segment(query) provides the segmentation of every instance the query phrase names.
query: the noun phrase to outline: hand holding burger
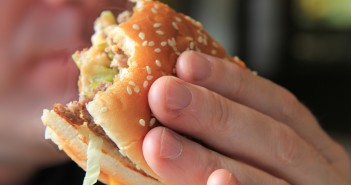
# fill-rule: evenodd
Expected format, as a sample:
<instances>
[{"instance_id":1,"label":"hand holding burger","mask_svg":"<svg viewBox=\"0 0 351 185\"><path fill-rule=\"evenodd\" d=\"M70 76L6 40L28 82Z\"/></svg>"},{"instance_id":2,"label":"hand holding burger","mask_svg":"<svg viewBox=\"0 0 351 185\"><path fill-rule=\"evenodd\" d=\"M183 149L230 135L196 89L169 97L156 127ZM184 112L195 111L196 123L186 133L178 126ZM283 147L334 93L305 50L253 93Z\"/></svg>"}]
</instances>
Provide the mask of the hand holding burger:
<instances>
[{"instance_id":1,"label":"hand holding burger","mask_svg":"<svg viewBox=\"0 0 351 185\"><path fill-rule=\"evenodd\" d=\"M144 141L143 148L145 159L153 170L160 176L173 184L178 184L239 185L295 184L302 185L318 184L325 185L345 185L350 184L350 160L344 148L330 138L320 127L316 119L306 107L295 98L290 92L268 80L258 76L243 68L219 58L191 51L183 53L179 58L176 67L177 77L162 77L153 84L149 93L149 101L152 112L163 125L152 129L147 135Z\"/></svg>"},{"instance_id":2,"label":"hand holding burger","mask_svg":"<svg viewBox=\"0 0 351 185\"><path fill-rule=\"evenodd\" d=\"M79 82L80 100L64 105L56 104L51 111L45 110L42 119L47 128L46 137L52 140L87 172L84 184L93 184L97 178L106 183L115 184L246 184L318 184L332 182L347 184L349 168L345 163L348 159L344 151L323 132L310 112L303 106L286 90L254 74L248 70L240 59L228 56L220 45L202 28L201 24L184 15L177 13L169 7L159 2L147 0L136 0L132 10L123 12L116 18L111 12L103 12L95 25L95 33L92 39L93 46L72 55L81 71Z\"/></svg>"},{"instance_id":3,"label":"hand holding burger","mask_svg":"<svg viewBox=\"0 0 351 185\"><path fill-rule=\"evenodd\" d=\"M66 105L56 104L52 111L45 110L42 119L46 127L46 137L52 140L83 168L87 171L85 183L90 185L98 178L106 183L141 184L156 184L167 183L167 181L159 177L147 164L142 153L142 145L144 137L150 130L158 125L157 119L153 116L148 103L148 92L154 81L162 76L172 76L176 73L175 65L181 52L188 50L194 50L216 56L244 67L243 63L237 57L233 58L226 54L222 46L207 34L200 23L187 16L176 12L166 5L156 1L139 0L133 2L132 10L127 10L117 16L108 11L102 12L101 16L95 22L95 33L92 38L92 47L76 53L72 56L81 72L78 84L80 92L79 101L75 101Z\"/></svg>"}]
</instances>

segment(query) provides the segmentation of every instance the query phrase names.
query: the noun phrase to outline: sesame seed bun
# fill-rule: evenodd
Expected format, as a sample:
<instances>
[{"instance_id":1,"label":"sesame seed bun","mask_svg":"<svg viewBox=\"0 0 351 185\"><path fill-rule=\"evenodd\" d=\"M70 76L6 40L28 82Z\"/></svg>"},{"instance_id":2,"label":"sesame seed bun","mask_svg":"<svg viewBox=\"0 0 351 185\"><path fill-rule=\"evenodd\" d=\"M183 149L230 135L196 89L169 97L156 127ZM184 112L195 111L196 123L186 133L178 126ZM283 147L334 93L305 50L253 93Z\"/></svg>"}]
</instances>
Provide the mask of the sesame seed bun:
<instances>
[{"instance_id":1,"label":"sesame seed bun","mask_svg":"<svg viewBox=\"0 0 351 185\"><path fill-rule=\"evenodd\" d=\"M119 73L114 79L112 84L102 91L97 92L86 105L86 109L93 119L94 123L101 127L109 139L116 145L104 144L104 157L101 164L102 168L100 178L104 182L108 182L107 179L114 179L126 184L167 184L156 174L148 166L142 154L142 142L148 131L158 124L152 114L148 104L148 96L149 88L156 79L166 75L175 75L175 66L177 59L181 53L187 50L192 50L226 59L244 67L244 63L237 58L227 55L223 47L208 34L202 27L200 23L183 14L178 13L168 6L158 1L142 0L134 0L135 4L132 14L121 23L106 27L102 37L107 40L109 48L117 47L119 52L128 56L127 67L121 68ZM50 138L58 145L76 162L85 170L87 144L89 140L87 133L91 132L84 124L79 126L75 125L61 114L54 111L44 111L43 121L54 137ZM86 85L91 74L81 63L88 58L92 58L90 54L95 52L93 47L80 55L80 69L81 73L79 82L80 96L86 96ZM101 56L94 58L95 62L100 60ZM138 179L137 182L130 183L134 179ZM135 174L136 170L143 175ZM116 159L115 164L111 162ZM96 39L99 34L95 34ZM114 150L117 146L119 150Z\"/></svg>"},{"instance_id":2,"label":"sesame seed bun","mask_svg":"<svg viewBox=\"0 0 351 185\"><path fill-rule=\"evenodd\" d=\"M86 169L87 159L87 152L90 130L85 126L76 127L70 124L58 114L53 111L45 110L42 119L44 123L47 123L46 134L47 139L51 139L54 143L58 145L60 149L64 150L68 156L78 164L81 168ZM101 151L102 155L101 160L101 170L99 180L107 184L112 180L121 184L136 184L161 185L162 183L155 179L140 172L134 168L132 163L124 158L115 147L115 146L108 142L104 142Z\"/></svg>"}]
</instances>

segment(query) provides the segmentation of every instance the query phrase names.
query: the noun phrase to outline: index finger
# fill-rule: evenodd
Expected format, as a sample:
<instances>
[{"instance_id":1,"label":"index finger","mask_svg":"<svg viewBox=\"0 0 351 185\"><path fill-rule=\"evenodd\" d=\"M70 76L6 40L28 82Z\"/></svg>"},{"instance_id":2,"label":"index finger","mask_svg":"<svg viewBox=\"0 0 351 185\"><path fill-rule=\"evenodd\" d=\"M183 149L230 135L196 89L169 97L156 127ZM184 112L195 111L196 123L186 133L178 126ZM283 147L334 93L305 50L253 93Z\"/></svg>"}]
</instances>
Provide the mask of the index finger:
<instances>
[{"instance_id":1,"label":"index finger","mask_svg":"<svg viewBox=\"0 0 351 185\"><path fill-rule=\"evenodd\" d=\"M311 113L294 95L284 88L275 84L267 79L252 74L252 72L237 65L212 56L194 52L185 52L180 56L176 67L178 76L182 79L188 82L205 87L227 98L252 108L273 118L287 125L298 133L302 138L315 147L323 154L330 163L336 166L340 169L347 171L343 163L345 154L342 148L338 145L322 130L314 116Z\"/></svg>"}]
</instances>

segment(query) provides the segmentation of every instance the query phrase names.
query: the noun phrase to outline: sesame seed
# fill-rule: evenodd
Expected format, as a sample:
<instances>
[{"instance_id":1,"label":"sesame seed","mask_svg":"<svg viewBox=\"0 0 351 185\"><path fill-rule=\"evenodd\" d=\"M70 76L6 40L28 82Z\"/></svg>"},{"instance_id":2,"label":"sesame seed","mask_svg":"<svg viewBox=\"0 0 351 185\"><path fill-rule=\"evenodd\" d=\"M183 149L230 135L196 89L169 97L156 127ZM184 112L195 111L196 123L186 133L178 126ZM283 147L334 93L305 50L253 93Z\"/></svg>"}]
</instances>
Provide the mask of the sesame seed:
<instances>
[{"instance_id":1,"label":"sesame seed","mask_svg":"<svg viewBox=\"0 0 351 185\"><path fill-rule=\"evenodd\" d=\"M155 118L151 118L150 123L150 127L154 126L155 122L156 124L156 119Z\"/></svg>"},{"instance_id":2,"label":"sesame seed","mask_svg":"<svg viewBox=\"0 0 351 185\"><path fill-rule=\"evenodd\" d=\"M145 33L144 32L140 32L138 36L139 36L140 39L144 40L145 38Z\"/></svg>"},{"instance_id":3,"label":"sesame seed","mask_svg":"<svg viewBox=\"0 0 351 185\"><path fill-rule=\"evenodd\" d=\"M203 27L201 23L199 21L195 21L195 19L193 25L194 23L196 27L197 26L201 28Z\"/></svg>"},{"instance_id":4,"label":"sesame seed","mask_svg":"<svg viewBox=\"0 0 351 185\"><path fill-rule=\"evenodd\" d=\"M167 43L168 42L164 41L160 43L162 45L160 46L164 46L163 47L167 45Z\"/></svg>"},{"instance_id":5,"label":"sesame seed","mask_svg":"<svg viewBox=\"0 0 351 185\"><path fill-rule=\"evenodd\" d=\"M141 170L140 166L136 165L135 164L136 169L140 171Z\"/></svg>"},{"instance_id":6,"label":"sesame seed","mask_svg":"<svg viewBox=\"0 0 351 185\"><path fill-rule=\"evenodd\" d=\"M159 28L161 25L161 23L154 23L153 26L155 28Z\"/></svg>"},{"instance_id":7,"label":"sesame seed","mask_svg":"<svg viewBox=\"0 0 351 185\"><path fill-rule=\"evenodd\" d=\"M151 10L152 12L156 14L157 12L157 10L154 6Z\"/></svg>"},{"instance_id":8,"label":"sesame seed","mask_svg":"<svg viewBox=\"0 0 351 185\"><path fill-rule=\"evenodd\" d=\"M203 42L203 39L200 35L198 38L198 42L201 43Z\"/></svg>"},{"instance_id":9,"label":"sesame seed","mask_svg":"<svg viewBox=\"0 0 351 185\"><path fill-rule=\"evenodd\" d=\"M127 92L130 96L132 94L132 90L128 85L127 90Z\"/></svg>"},{"instance_id":10,"label":"sesame seed","mask_svg":"<svg viewBox=\"0 0 351 185\"><path fill-rule=\"evenodd\" d=\"M191 44L189 46L192 51L195 47L195 43L193 41L189 43Z\"/></svg>"},{"instance_id":11,"label":"sesame seed","mask_svg":"<svg viewBox=\"0 0 351 185\"><path fill-rule=\"evenodd\" d=\"M156 48L154 51L157 53L160 53L161 51L161 49L160 48Z\"/></svg>"},{"instance_id":12,"label":"sesame seed","mask_svg":"<svg viewBox=\"0 0 351 185\"><path fill-rule=\"evenodd\" d=\"M132 81L129 81L128 84L132 86L133 86L137 85Z\"/></svg>"},{"instance_id":13,"label":"sesame seed","mask_svg":"<svg viewBox=\"0 0 351 185\"><path fill-rule=\"evenodd\" d=\"M161 30L156 30L156 33L159 35L164 35L164 32Z\"/></svg>"},{"instance_id":14,"label":"sesame seed","mask_svg":"<svg viewBox=\"0 0 351 185\"><path fill-rule=\"evenodd\" d=\"M144 4L142 3L137 3L136 8L142 10L144 8Z\"/></svg>"},{"instance_id":15,"label":"sesame seed","mask_svg":"<svg viewBox=\"0 0 351 185\"><path fill-rule=\"evenodd\" d=\"M205 45L208 46L207 38L206 38L204 39L203 40Z\"/></svg>"},{"instance_id":16,"label":"sesame seed","mask_svg":"<svg viewBox=\"0 0 351 185\"><path fill-rule=\"evenodd\" d=\"M148 41L144 41L142 44L142 46L147 46L148 45Z\"/></svg>"},{"instance_id":17,"label":"sesame seed","mask_svg":"<svg viewBox=\"0 0 351 185\"><path fill-rule=\"evenodd\" d=\"M150 47L155 45L155 42L154 41L150 41L148 44L149 47L150 45Z\"/></svg>"},{"instance_id":18,"label":"sesame seed","mask_svg":"<svg viewBox=\"0 0 351 185\"><path fill-rule=\"evenodd\" d=\"M156 60L155 62L158 67L161 67L161 64L160 60Z\"/></svg>"},{"instance_id":19,"label":"sesame seed","mask_svg":"<svg viewBox=\"0 0 351 185\"><path fill-rule=\"evenodd\" d=\"M144 81L143 83L143 87L146 88L148 85L148 81Z\"/></svg>"},{"instance_id":20,"label":"sesame seed","mask_svg":"<svg viewBox=\"0 0 351 185\"><path fill-rule=\"evenodd\" d=\"M175 20L179 22L183 21L182 20L181 18L177 17L175 17Z\"/></svg>"},{"instance_id":21,"label":"sesame seed","mask_svg":"<svg viewBox=\"0 0 351 185\"><path fill-rule=\"evenodd\" d=\"M168 39L168 42L169 46L173 47L177 45L176 44L175 38L171 38L173 39Z\"/></svg>"},{"instance_id":22,"label":"sesame seed","mask_svg":"<svg viewBox=\"0 0 351 185\"><path fill-rule=\"evenodd\" d=\"M140 30L140 26L136 24L133 24L132 26L134 30Z\"/></svg>"},{"instance_id":23,"label":"sesame seed","mask_svg":"<svg viewBox=\"0 0 351 185\"><path fill-rule=\"evenodd\" d=\"M151 68L148 66L146 66L146 70L148 74L151 74Z\"/></svg>"},{"instance_id":24,"label":"sesame seed","mask_svg":"<svg viewBox=\"0 0 351 185\"><path fill-rule=\"evenodd\" d=\"M217 53L217 51L213 49L211 52L212 55L216 55Z\"/></svg>"},{"instance_id":25,"label":"sesame seed","mask_svg":"<svg viewBox=\"0 0 351 185\"><path fill-rule=\"evenodd\" d=\"M172 26L177 30L179 30L179 28L176 22L172 22Z\"/></svg>"},{"instance_id":26,"label":"sesame seed","mask_svg":"<svg viewBox=\"0 0 351 185\"><path fill-rule=\"evenodd\" d=\"M139 86L135 86L134 89L135 92L138 93L140 92L140 90Z\"/></svg>"},{"instance_id":27,"label":"sesame seed","mask_svg":"<svg viewBox=\"0 0 351 185\"><path fill-rule=\"evenodd\" d=\"M144 119L140 119L139 122L140 125L144 127L145 125L145 120Z\"/></svg>"},{"instance_id":28,"label":"sesame seed","mask_svg":"<svg viewBox=\"0 0 351 185\"><path fill-rule=\"evenodd\" d=\"M157 9L160 7L158 6L160 5L156 4L153 6Z\"/></svg>"},{"instance_id":29,"label":"sesame seed","mask_svg":"<svg viewBox=\"0 0 351 185\"><path fill-rule=\"evenodd\" d=\"M146 78L148 79L146 80L150 80L149 81L153 79L153 76L152 75L148 75Z\"/></svg>"},{"instance_id":30,"label":"sesame seed","mask_svg":"<svg viewBox=\"0 0 351 185\"><path fill-rule=\"evenodd\" d=\"M191 41L194 40L192 37L187 36L186 39Z\"/></svg>"}]
</instances>

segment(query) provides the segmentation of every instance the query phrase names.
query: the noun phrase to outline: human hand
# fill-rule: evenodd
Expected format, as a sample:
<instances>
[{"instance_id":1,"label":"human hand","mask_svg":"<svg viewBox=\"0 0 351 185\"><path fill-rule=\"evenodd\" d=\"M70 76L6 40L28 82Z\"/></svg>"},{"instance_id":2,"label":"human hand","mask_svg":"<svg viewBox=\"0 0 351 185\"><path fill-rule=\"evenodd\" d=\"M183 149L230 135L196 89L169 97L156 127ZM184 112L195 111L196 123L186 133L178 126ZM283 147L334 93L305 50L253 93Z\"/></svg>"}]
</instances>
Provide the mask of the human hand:
<instances>
[{"instance_id":1,"label":"human hand","mask_svg":"<svg viewBox=\"0 0 351 185\"><path fill-rule=\"evenodd\" d=\"M184 184L199 185L232 185L236 184L247 185L288 184L309 185L313 184L324 185L346 185L351 183L350 176L350 161L347 154L341 146L333 141L320 127L317 121L307 108L297 100L295 96L285 89L234 64L217 58L193 52L185 52L179 58L176 68L179 79L174 77L163 77L159 79L152 85L149 95L149 103L153 113L164 125L164 127L156 127L148 133L144 141L143 150L146 161L156 173L173 184L180 185ZM188 136L184 137L177 133Z\"/></svg>"}]
</instances>

